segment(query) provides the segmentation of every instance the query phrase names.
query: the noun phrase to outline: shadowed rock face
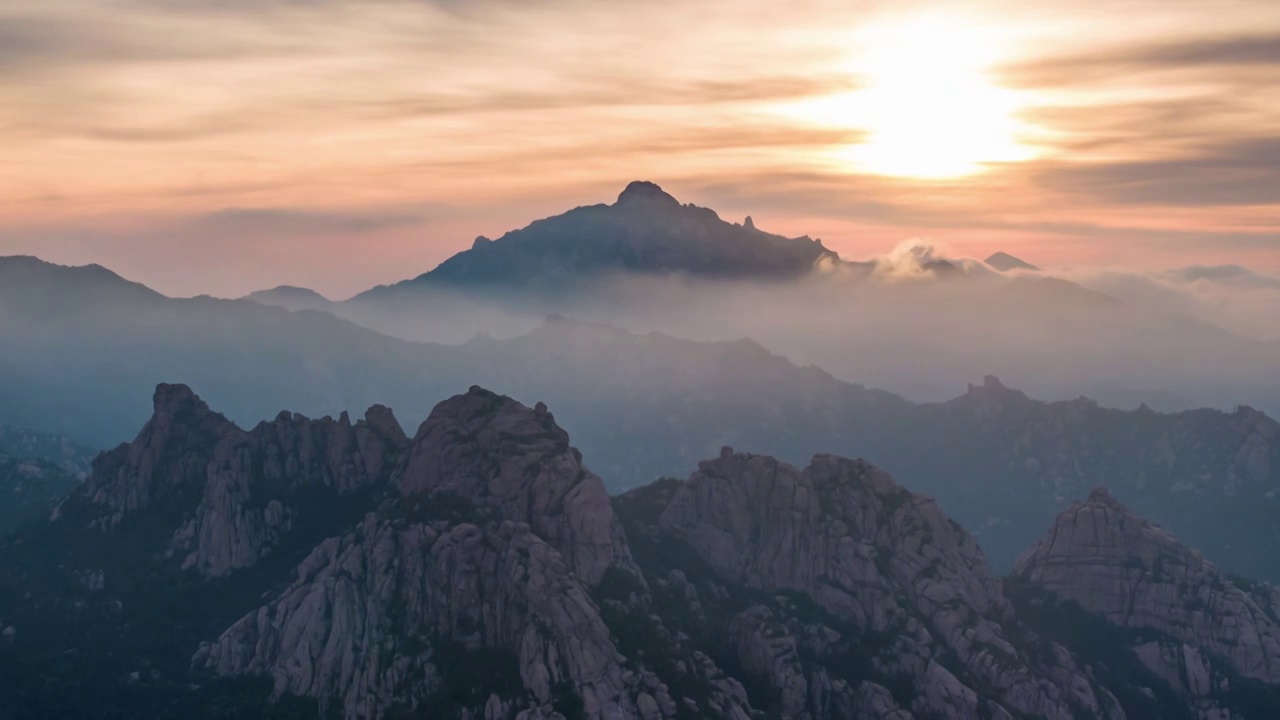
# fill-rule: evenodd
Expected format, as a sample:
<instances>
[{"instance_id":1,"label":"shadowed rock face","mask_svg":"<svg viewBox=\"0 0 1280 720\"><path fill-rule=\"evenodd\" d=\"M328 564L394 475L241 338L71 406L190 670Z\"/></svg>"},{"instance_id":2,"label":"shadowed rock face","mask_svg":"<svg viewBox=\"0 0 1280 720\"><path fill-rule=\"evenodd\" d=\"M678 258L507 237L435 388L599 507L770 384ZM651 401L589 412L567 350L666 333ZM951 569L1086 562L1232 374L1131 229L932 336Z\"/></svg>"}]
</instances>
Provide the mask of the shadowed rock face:
<instances>
[{"instance_id":1,"label":"shadowed rock face","mask_svg":"<svg viewBox=\"0 0 1280 720\"><path fill-rule=\"evenodd\" d=\"M1214 659L1240 676L1272 684L1280 683L1280 592L1272 586L1233 579L1160 527L1137 516L1102 489L1096 489L1084 503L1076 503L1061 515L1047 536L1018 559L1013 575L1076 603L1087 612L1098 614L1117 627L1152 630L1188 648L1173 647L1173 667L1190 662L1193 669ZM1199 697L1208 693L1208 670L1199 669L1188 676L1188 692ZM1140 649L1139 656L1154 666L1166 661L1167 649L1156 644Z\"/></svg>"}]
</instances>

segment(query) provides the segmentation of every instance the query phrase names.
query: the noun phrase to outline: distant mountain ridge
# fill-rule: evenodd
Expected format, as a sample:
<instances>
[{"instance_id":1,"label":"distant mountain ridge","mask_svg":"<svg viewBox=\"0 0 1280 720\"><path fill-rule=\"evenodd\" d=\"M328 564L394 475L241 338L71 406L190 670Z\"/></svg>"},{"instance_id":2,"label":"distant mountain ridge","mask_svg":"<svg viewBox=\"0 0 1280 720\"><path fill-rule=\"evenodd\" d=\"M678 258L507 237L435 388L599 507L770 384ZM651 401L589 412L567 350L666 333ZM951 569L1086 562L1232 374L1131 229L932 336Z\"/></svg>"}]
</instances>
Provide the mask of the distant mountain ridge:
<instances>
[{"instance_id":1,"label":"distant mountain ridge","mask_svg":"<svg viewBox=\"0 0 1280 720\"><path fill-rule=\"evenodd\" d=\"M495 240L479 237L471 248L449 258L432 271L399 284L377 288L354 298L358 301L409 288L502 286L514 288L556 290L558 283L587 281L614 273L677 274L720 279L787 279L805 275L823 261L838 262L838 255L809 237L789 238L760 231L749 221L743 225L725 222L711 209L682 204L651 181L632 181L611 205L583 206L508 233Z\"/></svg>"},{"instance_id":2,"label":"distant mountain ridge","mask_svg":"<svg viewBox=\"0 0 1280 720\"><path fill-rule=\"evenodd\" d=\"M275 305L291 311L304 310L324 310L329 312L332 308L333 302L316 291L305 288L284 285L266 290L262 290L251 293L243 298L264 305Z\"/></svg>"},{"instance_id":3,"label":"distant mountain ridge","mask_svg":"<svg viewBox=\"0 0 1280 720\"><path fill-rule=\"evenodd\" d=\"M800 367L753 341L699 342L560 319L510 339L480 338L455 346L404 342L316 311L291 312L246 301L140 295L126 283L129 302L112 301L122 290L104 287L99 302L86 293L81 304L57 309L1 306L11 334L26 341L0 345L0 421L60 431L109 448L152 412L145 400L157 380L198 384L232 421L247 422L290 406L312 417L378 405L398 405L410 425L421 420L433 404L475 383L552 403L611 490L624 490L679 471L726 445L751 448L796 464L821 451L866 458L934 497L980 539L996 567L1004 569L1070 499L1102 481L1138 511L1163 523L1225 567L1263 579L1280 579L1280 525L1273 510L1280 484L1280 426L1265 413L1249 408L1164 413L1108 409L1088 400L1043 403L991 379L950 402L917 404L895 394L841 381L816 367ZM78 270L49 267L45 275L75 277Z\"/></svg>"}]
</instances>

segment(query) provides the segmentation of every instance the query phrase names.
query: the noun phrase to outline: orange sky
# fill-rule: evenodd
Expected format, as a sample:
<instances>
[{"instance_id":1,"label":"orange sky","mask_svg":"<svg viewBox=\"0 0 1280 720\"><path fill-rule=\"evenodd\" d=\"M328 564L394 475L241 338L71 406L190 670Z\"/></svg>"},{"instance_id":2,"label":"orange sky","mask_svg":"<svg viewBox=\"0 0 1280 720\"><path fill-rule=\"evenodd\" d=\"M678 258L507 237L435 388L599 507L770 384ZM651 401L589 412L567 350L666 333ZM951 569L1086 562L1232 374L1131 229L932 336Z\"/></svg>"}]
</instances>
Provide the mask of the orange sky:
<instances>
[{"instance_id":1,"label":"orange sky","mask_svg":"<svg viewBox=\"0 0 1280 720\"><path fill-rule=\"evenodd\" d=\"M813 234L850 259L878 254L907 238L930 238L972 257L1003 248L1041 264L1094 264L1151 268L1229 261L1280 272L1280 4L1271 0L880 3L699 0L684 3L484 0L230 0L200 5L157 0L17 0L0 6L0 253L27 253L66 263L98 262L168 293L233 295L281 283L307 285L337 297L423 272L482 233L492 236L579 204L609 202L629 179L653 179L680 198L783 234Z\"/></svg>"}]
</instances>

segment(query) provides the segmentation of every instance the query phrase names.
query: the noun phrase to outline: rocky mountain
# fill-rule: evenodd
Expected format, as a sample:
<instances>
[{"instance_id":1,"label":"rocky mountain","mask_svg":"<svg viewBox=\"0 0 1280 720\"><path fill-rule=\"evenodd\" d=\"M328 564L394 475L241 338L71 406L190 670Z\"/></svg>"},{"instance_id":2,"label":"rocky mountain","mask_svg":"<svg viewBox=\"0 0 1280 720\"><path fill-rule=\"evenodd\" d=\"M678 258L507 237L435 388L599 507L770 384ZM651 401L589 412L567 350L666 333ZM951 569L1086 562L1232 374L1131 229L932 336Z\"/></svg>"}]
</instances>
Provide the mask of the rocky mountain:
<instances>
[{"instance_id":1,"label":"rocky mountain","mask_svg":"<svg viewBox=\"0 0 1280 720\"><path fill-rule=\"evenodd\" d=\"M172 717L568 719L756 718L1005 718L1268 717L1280 707L1269 665L1273 590L1221 575L1197 555L1099 493L1065 513L1047 540L1028 552L1008 584L993 573L974 539L927 497L910 492L868 462L818 454L805 468L726 448L685 480L664 479L611 500L546 406L529 407L477 387L440 403L410 440L385 408L372 408L361 423L283 414L246 432L213 411L184 386L159 386L152 419L134 441L98 458L92 478L47 522L0 543L0 669L7 682L0 709L5 717ZM1108 656L1090 638L1062 631L1071 611L1091 623L1149 630L1156 647ZM1118 579L1138 579L1142 612L1116 615L1110 601ZM1195 695L1203 676L1181 670L1188 657L1203 661L1211 691ZM1150 580L1164 571L1179 584L1174 592Z\"/></svg>"},{"instance_id":2,"label":"rocky mountain","mask_svg":"<svg viewBox=\"0 0 1280 720\"><path fill-rule=\"evenodd\" d=\"M653 548L646 571L667 579L688 605L682 631L709 642L722 638L736 667L742 667L761 707L792 718L886 717L1125 717L1124 711L1107 690L1095 686L1066 650L1048 659L1033 655L993 572L971 536L942 513L934 501L903 489L885 472L864 462L820 454L802 471L769 457L735 453L728 448L684 482L667 481L631 492L617 500L631 537Z\"/></svg>"},{"instance_id":3,"label":"rocky mountain","mask_svg":"<svg viewBox=\"0 0 1280 720\"><path fill-rule=\"evenodd\" d=\"M386 485L408 447L407 439L389 409L378 405L369 409L364 419L353 424L345 412L337 421L328 417L318 420L285 413L246 432L212 410L185 385L159 385L154 395L154 413L137 438L97 457L92 476L53 511L52 522L92 527L108 534L130 527L138 516L149 518L164 515L180 518L163 549L163 556L181 559L181 567L213 578L253 564L287 538L310 506L365 495Z\"/></svg>"},{"instance_id":4,"label":"rocky mountain","mask_svg":"<svg viewBox=\"0 0 1280 720\"><path fill-rule=\"evenodd\" d=\"M1191 706L1187 718L1270 717L1280 702L1280 589L1225 573L1159 526L1142 519L1100 487L1062 513L1048 535L1018 559L1013 573L1024 603L1035 604L1035 614L1067 624L1072 613L1095 617L1095 634L1108 631L1111 639L1103 645L1111 654L1113 665L1125 663L1161 681L1172 694L1172 702Z\"/></svg>"},{"instance_id":5,"label":"rocky mountain","mask_svg":"<svg viewBox=\"0 0 1280 720\"><path fill-rule=\"evenodd\" d=\"M82 301L37 303L21 292L0 314L19 343L0 343L0 419L63 433L100 448L112 447L147 419L153 408L145 401L158 378L195 385L234 422L246 425L288 406L307 416L395 403L409 427L419 424L434 404L476 383L515 396L545 399L615 493L685 470L725 445L748 447L797 464L822 451L867 458L938 499L944 510L973 530L997 568L1004 571L1070 501L1101 481L1138 511L1166 525L1226 568L1267 580L1280 580L1280 525L1271 509L1280 486L1280 433L1274 420L1257 409L1185 412L1119 411L1085 401L1039 402L992 379L945 403L917 404L899 396L842 381L815 367L800 367L751 341L697 342L559 318L514 338L476 338L456 346L404 342L315 311L292 312L247 301L165 298L101 271L37 265L53 299L60 284L80 286ZM38 518L46 505L36 503L20 509Z\"/></svg>"},{"instance_id":6,"label":"rocky mountain","mask_svg":"<svg viewBox=\"0 0 1280 720\"><path fill-rule=\"evenodd\" d=\"M1001 272L1008 272L1014 270L1038 271L1039 268L1019 258L1002 251L993 254L984 261L987 265Z\"/></svg>"},{"instance_id":7,"label":"rocky mountain","mask_svg":"<svg viewBox=\"0 0 1280 720\"><path fill-rule=\"evenodd\" d=\"M787 238L761 231L749 219L743 224L724 222L713 210L681 203L652 182L631 182L611 205L584 206L506 234L495 240L478 237L471 248L450 258L430 272L396 285L374 289L354 299L357 304L402 292L439 287L486 287L490 288L560 290L564 285L593 284L613 274L669 275L676 274L719 279L786 279L806 275L822 262L838 262L838 256L811 238Z\"/></svg>"},{"instance_id":8,"label":"rocky mountain","mask_svg":"<svg viewBox=\"0 0 1280 720\"><path fill-rule=\"evenodd\" d=\"M224 676L255 674L271 676L276 694L291 693L341 703L345 717L384 717L398 709L433 716L508 717L521 710L540 713L558 703L578 704L586 717L638 717L645 689L635 674L626 674L590 592L610 571L643 585L601 480L590 473L544 406L532 409L475 387L470 392L439 404L419 431L391 499L348 534L325 541L298 567L297 580L268 605L246 616L197 654L197 662ZM434 698L439 689L464 682L446 653L485 653L510 687L475 693L475 707L457 707L456 698Z\"/></svg>"}]
</instances>

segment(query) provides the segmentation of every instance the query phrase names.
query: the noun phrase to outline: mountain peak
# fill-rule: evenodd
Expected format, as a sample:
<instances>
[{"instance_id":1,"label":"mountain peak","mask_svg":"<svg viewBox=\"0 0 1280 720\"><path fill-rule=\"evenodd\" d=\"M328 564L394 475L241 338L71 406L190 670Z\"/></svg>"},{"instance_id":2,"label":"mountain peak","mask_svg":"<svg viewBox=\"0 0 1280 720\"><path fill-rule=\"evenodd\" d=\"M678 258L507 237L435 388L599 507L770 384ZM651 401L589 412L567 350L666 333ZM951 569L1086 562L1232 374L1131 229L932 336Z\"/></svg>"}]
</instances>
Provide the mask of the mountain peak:
<instances>
[{"instance_id":1,"label":"mountain peak","mask_svg":"<svg viewBox=\"0 0 1280 720\"><path fill-rule=\"evenodd\" d=\"M193 410L197 412L208 412L209 408L194 392L189 386L182 384L172 384L162 383L157 385L156 389L153 395L153 407L155 415L163 415L171 417L185 410Z\"/></svg>"},{"instance_id":2,"label":"mountain peak","mask_svg":"<svg viewBox=\"0 0 1280 720\"><path fill-rule=\"evenodd\" d=\"M579 576L592 584L599 582L608 567L618 562L630 569L630 557L620 525L614 515L602 480L582 465L580 452L570 446L568 436L542 402L533 408L475 385L466 392L439 403L421 426L413 442L410 461L398 480L400 492L407 497L448 492L513 522L524 522L564 555Z\"/></svg>"},{"instance_id":3,"label":"mountain peak","mask_svg":"<svg viewBox=\"0 0 1280 720\"><path fill-rule=\"evenodd\" d=\"M986 259L985 263L989 266L1001 272L1007 272L1013 270L1019 270L1038 271L1039 268L1025 261L1006 252L1001 251L993 254Z\"/></svg>"},{"instance_id":4,"label":"mountain peak","mask_svg":"<svg viewBox=\"0 0 1280 720\"><path fill-rule=\"evenodd\" d=\"M1162 527L1144 519L1114 499L1105 489L1093 489L1085 503L1076 503L1059 515L1048 535L1017 559L1012 575L1070 601L1120 627L1152 631L1193 648L1243 676L1269 683L1280 683L1280 625L1270 610L1276 599L1275 590L1266 586L1236 582Z\"/></svg>"},{"instance_id":5,"label":"mountain peak","mask_svg":"<svg viewBox=\"0 0 1280 720\"><path fill-rule=\"evenodd\" d=\"M625 207L660 206L680 206L679 201L664 191L658 184L648 181L632 181L619 195L615 205Z\"/></svg>"}]
</instances>

